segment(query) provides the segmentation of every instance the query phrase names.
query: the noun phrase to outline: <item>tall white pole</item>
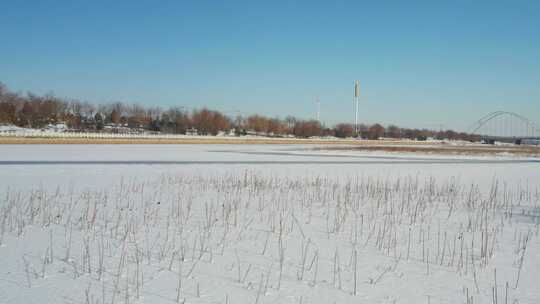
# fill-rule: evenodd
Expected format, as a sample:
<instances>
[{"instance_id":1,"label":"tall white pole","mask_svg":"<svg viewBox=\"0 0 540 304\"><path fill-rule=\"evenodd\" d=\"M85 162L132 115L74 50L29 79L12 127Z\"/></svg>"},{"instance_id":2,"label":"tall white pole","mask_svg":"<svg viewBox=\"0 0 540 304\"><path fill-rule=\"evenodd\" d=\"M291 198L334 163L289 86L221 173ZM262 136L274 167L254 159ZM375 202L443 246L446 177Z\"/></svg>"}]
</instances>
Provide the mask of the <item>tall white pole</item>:
<instances>
[{"instance_id":1,"label":"tall white pole","mask_svg":"<svg viewBox=\"0 0 540 304\"><path fill-rule=\"evenodd\" d=\"M358 137L358 110L359 104L358 97L355 97L355 137Z\"/></svg>"},{"instance_id":2,"label":"tall white pole","mask_svg":"<svg viewBox=\"0 0 540 304\"><path fill-rule=\"evenodd\" d=\"M318 96L316 99L317 108L316 119L316 120L320 122L320 101Z\"/></svg>"},{"instance_id":3,"label":"tall white pole","mask_svg":"<svg viewBox=\"0 0 540 304\"><path fill-rule=\"evenodd\" d=\"M359 99L359 95L360 91L359 82L357 79L355 82L355 90L354 94L355 104L355 129L354 127L355 133L355 137L359 136L358 135L358 117Z\"/></svg>"}]
</instances>

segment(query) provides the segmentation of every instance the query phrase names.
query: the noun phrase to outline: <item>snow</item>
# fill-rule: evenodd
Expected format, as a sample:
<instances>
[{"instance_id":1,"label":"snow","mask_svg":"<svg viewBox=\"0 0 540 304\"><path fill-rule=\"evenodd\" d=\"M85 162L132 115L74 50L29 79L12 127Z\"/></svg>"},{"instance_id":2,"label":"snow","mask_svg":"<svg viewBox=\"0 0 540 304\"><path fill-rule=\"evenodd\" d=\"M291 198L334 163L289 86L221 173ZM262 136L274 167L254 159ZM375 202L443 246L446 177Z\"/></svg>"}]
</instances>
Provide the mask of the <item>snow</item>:
<instances>
[{"instance_id":1,"label":"snow","mask_svg":"<svg viewBox=\"0 0 540 304\"><path fill-rule=\"evenodd\" d=\"M12 125L0 125L0 132L22 132L29 131L32 129L27 129L19 127Z\"/></svg>"},{"instance_id":2,"label":"snow","mask_svg":"<svg viewBox=\"0 0 540 304\"><path fill-rule=\"evenodd\" d=\"M540 303L540 291L537 287L540 265L540 242L538 238L540 218L540 163L535 160L511 157L426 156L320 151L301 145L2 145L0 150L0 302L7 303L407 303L492 303L495 286L498 303Z\"/></svg>"},{"instance_id":3,"label":"snow","mask_svg":"<svg viewBox=\"0 0 540 304\"><path fill-rule=\"evenodd\" d=\"M511 153L504 151L498 151L494 149L492 153L487 153L467 154L466 150L454 153L446 152L443 148L436 152L428 152L421 149L417 152L402 152L384 151L384 146L381 151L367 151L359 150L355 151L355 146L349 149L337 150L325 150L324 148L312 153L321 155L322 154L337 156L337 155L354 157L377 158L385 158L413 160L414 159L447 160L483 160L488 161L501 160L537 160L540 158L536 155L532 156L531 155ZM431 146L423 146L423 148L429 147ZM437 148L437 146L433 146L433 148Z\"/></svg>"}]
</instances>

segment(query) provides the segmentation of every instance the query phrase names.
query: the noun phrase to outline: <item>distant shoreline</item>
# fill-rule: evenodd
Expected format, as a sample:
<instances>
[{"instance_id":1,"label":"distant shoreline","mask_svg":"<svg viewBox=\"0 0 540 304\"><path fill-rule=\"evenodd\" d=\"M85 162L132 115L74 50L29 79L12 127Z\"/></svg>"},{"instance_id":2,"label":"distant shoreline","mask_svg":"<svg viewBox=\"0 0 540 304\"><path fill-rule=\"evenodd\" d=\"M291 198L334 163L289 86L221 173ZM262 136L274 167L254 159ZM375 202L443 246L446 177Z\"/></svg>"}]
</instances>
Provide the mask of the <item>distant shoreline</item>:
<instances>
[{"instance_id":1,"label":"distant shoreline","mask_svg":"<svg viewBox=\"0 0 540 304\"><path fill-rule=\"evenodd\" d=\"M322 139L284 138L224 137L197 137L175 138L94 138L72 137L32 137L10 136L8 137L0 137L0 145L3 144L284 144L291 145L295 144L344 145L378 145L397 144L420 145L435 144L432 142L410 141L388 140L365 140L343 139Z\"/></svg>"},{"instance_id":2,"label":"distant shoreline","mask_svg":"<svg viewBox=\"0 0 540 304\"><path fill-rule=\"evenodd\" d=\"M496 155L507 156L532 157L540 157L540 146L504 145L487 145L471 143L447 143L428 141L384 140L325 139L264 138L220 137L152 138L70 138L46 137L0 137L0 145L38 145L107 145L195 145L202 144L213 145L314 145L313 150L324 151L331 151L371 153L383 152L388 153L406 153L430 155L492 156Z\"/></svg>"}]
</instances>

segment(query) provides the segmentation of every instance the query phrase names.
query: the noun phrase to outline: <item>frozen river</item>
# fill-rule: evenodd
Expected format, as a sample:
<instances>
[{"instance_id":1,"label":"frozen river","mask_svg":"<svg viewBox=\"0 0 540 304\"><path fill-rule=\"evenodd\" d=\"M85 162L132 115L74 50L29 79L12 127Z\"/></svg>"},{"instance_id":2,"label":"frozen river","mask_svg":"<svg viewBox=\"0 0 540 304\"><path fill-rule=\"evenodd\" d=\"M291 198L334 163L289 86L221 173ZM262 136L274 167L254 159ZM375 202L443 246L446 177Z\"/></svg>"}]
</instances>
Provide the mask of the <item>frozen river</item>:
<instances>
[{"instance_id":1,"label":"frozen river","mask_svg":"<svg viewBox=\"0 0 540 304\"><path fill-rule=\"evenodd\" d=\"M0 145L0 303L260 303L493 303L536 303L540 302L537 285L540 262L540 163L538 159L506 156L457 156L331 151L304 145Z\"/></svg>"},{"instance_id":2,"label":"frozen river","mask_svg":"<svg viewBox=\"0 0 540 304\"><path fill-rule=\"evenodd\" d=\"M312 150L313 146L294 145L2 145L0 149L0 181L3 186L19 187L28 185L77 183L91 187L105 185L121 177L153 178L162 174L180 174L197 172L201 173L216 174L225 172L249 170L262 171L266 174L287 176L318 175L329 177L352 176L358 175L378 177L395 177L417 175L424 176L460 178L465 182L489 184L493 178L503 178L513 182L532 182L540 180L540 160L504 157L467 157L421 156L377 153L379 154L352 152L346 153Z\"/></svg>"}]
</instances>

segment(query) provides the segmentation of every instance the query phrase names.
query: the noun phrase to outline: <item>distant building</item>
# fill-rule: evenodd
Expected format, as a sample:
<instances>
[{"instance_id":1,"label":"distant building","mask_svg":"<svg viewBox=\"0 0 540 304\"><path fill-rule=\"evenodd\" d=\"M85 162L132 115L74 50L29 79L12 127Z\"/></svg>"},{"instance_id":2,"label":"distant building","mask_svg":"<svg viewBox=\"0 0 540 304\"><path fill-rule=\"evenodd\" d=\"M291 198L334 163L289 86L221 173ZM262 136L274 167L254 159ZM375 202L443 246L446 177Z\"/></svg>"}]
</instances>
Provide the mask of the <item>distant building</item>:
<instances>
[{"instance_id":1,"label":"distant building","mask_svg":"<svg viewBox=\"0 0 540 304\"><path fill-rule=\"evenodd\" d=\"M46 131L62 132L66 131L68 129L67 125L63 122L58 122L58 123L46 125L48 126L44 129L48 130Z\"/></svg>"},{"instance_id":2,"label":"distant building","mask_svg":"<svg viewBox=\"0 0 540 304\"><path fill-rule=\"evenodd\" d=\"M198 135L198 130L192 127L192 128L187 129L186 131L186 135L189 135L194 136Z\"/></svg>"},{"instance_id":3,"label":"distant building","mask_svg":"<svg viewBox=\"0 0 540 304\"><path fill-rule=\"evenodd\" d=\"M125 123L124 125L120 124L108 123L109 124L105 124L103 129L106 133L107 132L118 134L126 134L131 132L132 130Z\"/></svg>"}]
</instances>

